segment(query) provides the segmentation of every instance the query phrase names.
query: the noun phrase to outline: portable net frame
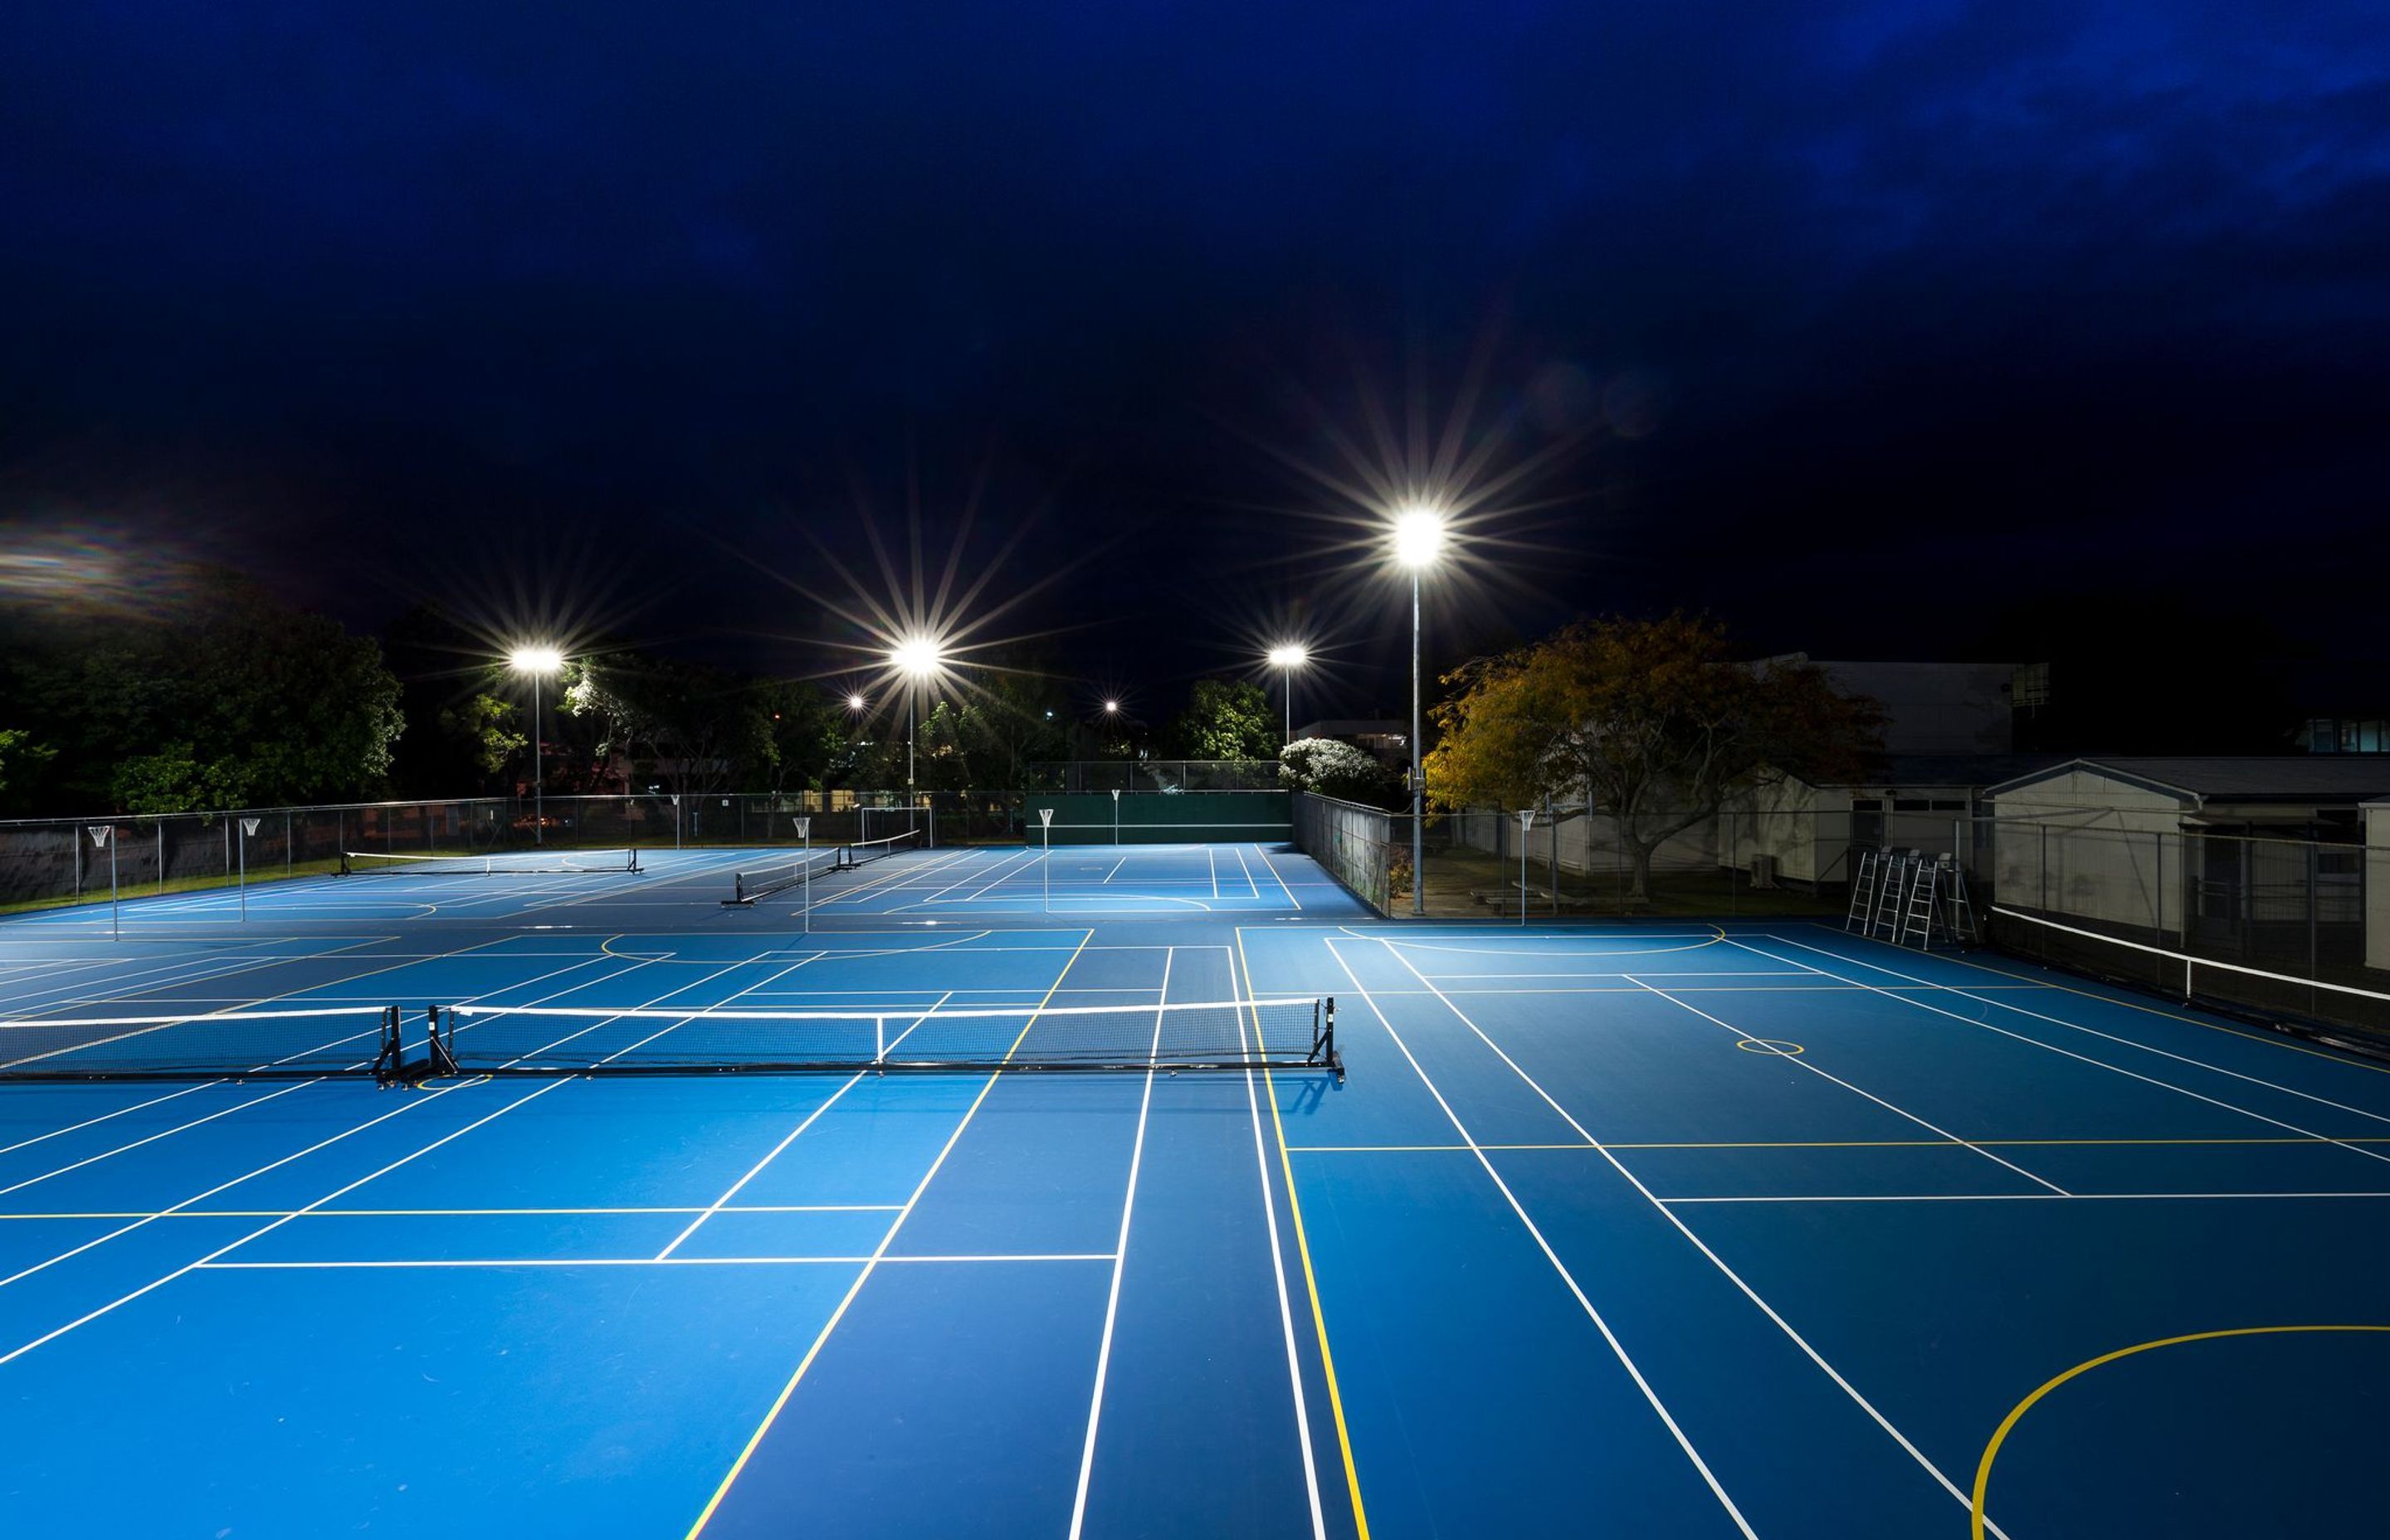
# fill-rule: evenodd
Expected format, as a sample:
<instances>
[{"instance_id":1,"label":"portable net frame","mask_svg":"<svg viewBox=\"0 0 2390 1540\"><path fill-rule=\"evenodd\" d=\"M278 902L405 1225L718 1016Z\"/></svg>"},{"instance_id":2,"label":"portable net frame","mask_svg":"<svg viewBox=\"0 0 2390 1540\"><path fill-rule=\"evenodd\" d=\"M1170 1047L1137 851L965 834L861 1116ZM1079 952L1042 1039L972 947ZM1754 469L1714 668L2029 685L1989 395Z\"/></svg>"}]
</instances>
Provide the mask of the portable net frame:
<instances>
[{"instance_id":1,"label":"portable net frame","mask_svg":"<svg viewBox=\"0 0 2390 1540\"><path fill-rule=\"evenodd\" d=\"M636 849L596 851L532 849L500 852L455 853L418 853L342 852L338 871L343 876L398 875L429 876L470 875L584 875L635 874L640 871Z\"/></svg>"},{"instance_id":2,"label":"portable net frame","mask_svg":"<svg viewBox=\"0 0 2390 1540\"><path fill-rule=\"evenodd\" d=\"M401 1059L401 1079L486 1075L611 1075L835 1072L1100 1072L1281 1069L1343 1072L1335 1040L1333 998L1314 997L1137 1006L862 1008L821 1011L464 1006L429 1011L421 1059Z\"/></svg>"}]
</instances>

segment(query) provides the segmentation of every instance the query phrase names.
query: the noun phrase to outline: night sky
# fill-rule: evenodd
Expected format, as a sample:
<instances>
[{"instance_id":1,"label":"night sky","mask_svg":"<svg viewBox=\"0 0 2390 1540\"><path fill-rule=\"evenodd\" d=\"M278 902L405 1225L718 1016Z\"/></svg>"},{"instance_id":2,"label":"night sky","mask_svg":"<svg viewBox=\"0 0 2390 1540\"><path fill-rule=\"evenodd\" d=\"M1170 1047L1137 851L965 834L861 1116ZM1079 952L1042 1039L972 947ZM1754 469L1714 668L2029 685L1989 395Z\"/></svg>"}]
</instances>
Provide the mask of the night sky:
<instances>
[{"instance_id":1,"label":"night sky","mask_svg":"<svg viewBox=\"0 0 2390 1540\"><path fill-rule=\"evenodd\" d=\"M2390 423L2390 26L2363 4L1409 5L332 6L96 3L18 7L0 46L0 508L9 550L167 548L235 563L362 628L438 596L502 626L546 616L762 670L822 667L807 639L855 635L811 599L881 589L862 529L875 520L902 572L914 501L932 582L957 542L990 639L1035 633L1049 665L1165 704L1188 678L1296 623L1336 652L1322 709L1394 703L1401 606L1358 551L1344 444L1368 457L1453 433L1486 481L1469 571L1440 586L1430 622L1445 654L1593 611L1712 608L1757 649L1848 656L2017 656L2111 594L2160 601L2221 634L2257 615L2307 650L2379 653ZM2149 635L2152 660L2183 657L2182 636Z\"/></svg>"}]
</instances>

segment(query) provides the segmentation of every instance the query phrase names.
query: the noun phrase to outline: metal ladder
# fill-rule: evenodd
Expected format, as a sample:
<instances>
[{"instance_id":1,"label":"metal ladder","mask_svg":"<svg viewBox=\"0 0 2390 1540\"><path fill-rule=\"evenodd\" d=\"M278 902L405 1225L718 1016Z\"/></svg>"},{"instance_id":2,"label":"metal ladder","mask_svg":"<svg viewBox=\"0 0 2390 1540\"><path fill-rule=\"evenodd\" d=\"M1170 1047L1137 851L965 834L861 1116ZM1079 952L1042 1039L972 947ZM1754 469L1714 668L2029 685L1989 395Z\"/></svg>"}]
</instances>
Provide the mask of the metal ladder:
<instances>
[{"instance_id":1,"label":"metal ladder","mask_svg":"<svg viewBox=\"0 0 2390 1540\"><path fill-rule=\"evenodd\" d=\"M1954 943L1972 946L1981 944L1981 933L1967 888L1962 865L1955 860L1947 863L1947 879L1943 888L1946 932Z\"/></svg>"},{"instance_id":2,"label":"metal ladder","mask_svg":"<svg viewBox=\"0 0 2390 1540\"><path fill-rule=\"evenodd\" d=\"M1916 865L1914 856L1907 853L1898 853L1887 848L1883 853L1882 880L1867 934L1897 941L1901 922L1902 904L1907 885L1914 883Z\"/></svg>"},{"instance_id":3,"label":"metal ladder","mask_svg":"<svg viewBox=\"0 0 2390 1540\"><path fill-rule=\"evenodd\" d=\"M1861 852L1852 887L1851 900L1845 920L1845 932L1866 933L1883 865L1881 852L1870 850Z\"/></svg>"},{"instance_id":4,"label":"metal ladder","mask_svg":"<svg viewBox=\"0 0 2390 1540\"><path fill-rule=\"evenodd\" d=\"M1943 872L1942 864L1919 856L1914 859L1895 940L1896 944L1915 945L1921 950L1930 948L1937 922L1937 901Z\"/></svg>"}]
</instances>

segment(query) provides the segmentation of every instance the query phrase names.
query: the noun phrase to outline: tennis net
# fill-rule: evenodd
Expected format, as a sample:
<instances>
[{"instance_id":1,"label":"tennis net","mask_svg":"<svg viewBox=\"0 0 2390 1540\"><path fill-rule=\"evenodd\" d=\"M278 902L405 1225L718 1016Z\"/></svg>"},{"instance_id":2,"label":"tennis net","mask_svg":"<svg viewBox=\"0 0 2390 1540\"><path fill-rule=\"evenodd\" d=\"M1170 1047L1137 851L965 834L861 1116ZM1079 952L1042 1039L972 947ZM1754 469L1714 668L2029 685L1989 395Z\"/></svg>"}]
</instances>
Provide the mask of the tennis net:
<instances>
[{"instance_id":1,"label":"tennis net","mask_svg":"<svg viewBox=\"0 0 2390 1540\"><path fill-rule=\"evenodd\" d=\"M401 1070L401 1012L393 1006L350 1005L275 1010L236 1010L202 1014L72 1017L0 1020L0 1081L188 1079L310 1079L328 1075L370 1073L394 1079Z\"/></svg>"},{"instance_id":2,"label":"tennis net","mask_svg":"<svg viewBox=\"0 0 2390 1540\"><path fill-rule=\"evenodd\" d=\"M859 840L841 846L839 869L852 869L886 857L921 848L921 836L919 830L910 829L866 841Z\"/></svg>"},{"instance_id":3,"label":"tennis net","mask_svg":"<svg viewBox=\"0 0 2390 1540\"><path fill-rule=\"evenodd\" d=\"M507 852L456 853L341 853L340 873L345 876L383 875L444 876L449 875L559 875L636 873L640 870L636 849L596 851L559 851L537 848Z\"/></svg>"},{"instance_id":4,"label":"tennis net","mask_svg":"<svg viewBox=\"0 0 2390 1540\"><path fill-rule=\"evenodd\" d=\"M963 1007L888 1007L826 1011L460 1006L430 1012L423 1059L401 1066L411 1076L789 1072L811 1071L1114 1071L1279 1068L1343 1071L1335 1045L1333 999L1301 998L1137 1006Z\"/></svg>"},{"instance_id":5,"label":"tennis net","mask_svg":"<svg viewBox=\"0 0 2390 1540\"><path fill-rule=\"evenodd\" d=\"M811 877L848 868L844 846L820 851L797 861L734 874L734 895L722 901L724 906L746 906L804 883Z\"/></svg>"},{"instance_id":6,"label":"tennis net","mask_svg":"<svg viewBox=\"0 0 2390 1540\"><path fill-rule=\"evenodd\" d=\"M2390 972L2352 961L2335 966L2336 978L2267 969L2229 958L2208 956L2100 931L2008 906L1993 905L1994 938L2005 950L2048 965L2164 995L2220 1013L2255 1020L2282 1032L2333 1041L2375 1055L2390 1050Z\"/></svg>"}]
</instances>

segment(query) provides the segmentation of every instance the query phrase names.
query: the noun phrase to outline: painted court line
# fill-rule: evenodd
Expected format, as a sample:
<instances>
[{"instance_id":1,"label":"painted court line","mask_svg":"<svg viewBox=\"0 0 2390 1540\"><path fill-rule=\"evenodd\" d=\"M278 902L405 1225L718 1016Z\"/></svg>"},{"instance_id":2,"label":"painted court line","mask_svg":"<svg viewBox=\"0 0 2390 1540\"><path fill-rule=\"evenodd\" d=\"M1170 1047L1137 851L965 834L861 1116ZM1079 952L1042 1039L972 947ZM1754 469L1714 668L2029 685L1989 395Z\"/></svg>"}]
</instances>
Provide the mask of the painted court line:
<instances>
[{"instance_id":1,"label":"painted court line","mask_svg":"<svg viewBox=\"0 0 2390 1540\"><path fill-rule=\"evenodd\" d=\"M1314 1539L1326 1540L1325 1519L1281 1243L1260 1113L1260 1100L1252 1067L1243 1072L1266 1225L1267 1228L1277 1299ZM1327 1355L1324 1317L1318 1321L1324 1368L1349 1475L1353 1469L1331 1361ZM1240 929L1230 971L1231 994L1241 1001L1253 995ZM1356 1476L1350 1489L1358 1540L1367 1540L1368 1531ZM1240 1047L1259 1047L1260 1022L1253 1021L1253 1037L1247 1037L1247 1011L1239 1011ZM1291 1166L1288 1166L1290 1202L1291 1213ZM1307 1242L1302 1242L1307 1277ZM1271 1101L1275 1123L1276 1102L1273 1084Z\"/></svg>"},{"instance_id":2,"label":"painted court line","mask_svg":"<svg viewBox=\"0 0 2390 1540\"><path fill-rule=\"evenodd\" d=\"M1746 1540L1757 1540L1756 1534L1610 1326L1554 1250L1468 1128L1409 1049L1406 1041L1376 1003L1337 945L1337 937L1325 937L1326 947L1409 1064L1547 1259L1709 1490Z\"/></svg>"},{"instance_id":3,"label":"painted court line","mask_svg":"<svg viewBox=\"0 0 2390 1540\"><path fill-rule=\"evenodd\" d=\"M1986 998L1982 994L1955 986L1932 986L1909 974L1771 934L1767 939L1812 952L1892 977L1907 980L1910 986L1934 988L2008 1011L2224 1076L2268 1088L2296 1098L2309 1101L2380 1123L2390 1123L2390 1114L2337 1101L2244 1072L2234 1071L2184 1055L2032 1010L2000 1000ZM1776 959L1789 962L1858 987L1896 998L1907 998L1902 986L1876 986L1792 959ZM2034 1042L2053 1051L2066 1051L2024 1036L2024 1041ZM1938 1009L1921 1001L1908 1001L1924 1008ZM1748 943L1738 941L1736 945L1756 952ZM1988 1026L1985 1022L1974 1022L1978 1025Z\"/></svg>"},{"instance_id":4,"label":"painted court line","mask_svg":"<svg viewBox=\"0 0 2390 1540\"><path fill-rule=\"evenodd\" d=\"M289 1214L283 1215L206 1255L0 1356L0 1366L154 1290L206 1263L217 1261L233 1251L400 1167L503 1114L572 1083L560 1079L513 1100L461 1128L415 1150L366 1177L345 1185ZM182 1208L324 1149L366 1129L437 1101L440 1097L479 1084L468 1081L409 1098L399 1107L199 1194L173 1208ZM131 1223L0 1280L0 1287L96 1247L151 1222L146 1219ZM608 1058L618 1057L652 1039L643 1039ZM696 985L680 985L659 999ZM719 970L724 974L743 964L735 962Z\"/></svg>"},{"instance_id":5,"label":"painted court line","mask_svg":"<svg viewBox=\"0 0 2390 1540\"><path fill-rule=\"evenodd\" d=\"M809 1254L743 1256L561 1257L550 1256L491 1258L232 1261L208 1261L194 1264L192 1270L228 1271L344 1270L423 1270L427 1269L821 1265L1115 1263L1114 1253L1081 1253L893 1254Z\"/></svg>"},{"instance_id":6,"label":"painted court line","mask_svg":"<svg viewBox=\"0 0 2390 1540\"><path fill-rule=\"evenodd\" d=\"M1806 1057L1779 1054L1780 1058L1959 1146L1966 1149L2056 1194L2064 1196L2066 1189L1998 1155L1979 1147L1914 1113L1828 1072ZM1752 1040L1754 1034L1652 986L1645 985L1646 990L1745 1040Z\"/></svg>"},{"instance_id":7,"label":"painted court line","mask_svg":"<svg viewBox=\"0 0 2390 1540\"><path fill-rule=\"evenodd\" d=\"M758 1174L863 1078L863 1072L859 1072L850 1077L811 1111L787 1135L725 1191L713 1203L702 1211L657 1254L656 1261L666 1261L707 1221L718 1213Z\"/></svg>"},{"instance_id":8,"label":"painted court line","mask_svg":"<svg viewBox=\"0 0 2390 1540\"><path fill-rule=\"evenodd\" d=\"M1166 1012L1157 1009L1141 1097L1096 1366L1088 1416L1069 1530L1070 1540L1078 1540L1082 1534L1126 1253L1142 1160L1142 1148L1148 1125L1156 1059ZM1175 951L1167 950L1159 997L1167 1003Z\"/></svg>"},{"instance_id":9,"label":"painted court line","mask_svg":"<svg viewBox=\"0 0 2390 1540\"><path fill-rule=\"evenodd\" d=\"M1561 1118L1755 1306L1871 1420L1955 1500L1972 1509L1972 1498L1893 1423L1781 1315L1531 1076L1508 1055L1460 1008L1447 999L1444 1005ZM1327 944L1357 989L1362 987L1331 938ZM1363 996L1381 1022L1387 1020L1363 988ZM1986 1520L1987 1528L2003 1540L2009 1537ZM1477 1158L1492 1171L1492 1162L1481 1149Z\"/></svg>"},{"instance_id":10,"label":"painted court line","mask_svg":"<svg viewBox=\"0 0 2390 1540\"><path fill-rule=\"evenodd\" d=\"M730 1491L875 1269L886 1259L896 1238L1000 1076L1001 1071L988 1073L971 1103L852 1282L687 1533L689 1540L700 1534ZM1047 995L1048 1001L1059 992L1079 953L1075 950L1060 969ZM1090 930L1082 936L1082 947L1092 935ZM1024 1039L1030 1028L1024 1025L1022 1035Z\"/></svg>"},{"instance_id":11,"label":"painted court line","mask_svg":"<svg viewBox=\"0 0 2390 1540\"><path fill-rule=\"evenodd\" d=\"M2369 1159L2390 1162L2390 1155L2365 1148L2358 1144L2331 1136L2222 1099L2195 1091L2184 1086L2099 1059L2088 1055L2034 1038L2029 1035L1952 1011L1922 1000L1914 999L1889 990L1861 985L1874 993L1914 1007L1946 1017L1981 1030L1997 1033L2050 1053L2056 1054L2102 1070L2173 1092L2293 1133L2339 1145ZM2255 1077L2236 1074L2232 1072L2219 1070L2216 1072L2283 1092L2288 1095L2327 1105L2377 1121L2390 1122L2378 1114L2368 1112L2360 1109L2349 1108L2284 1087L2275 1086ZM2071 1024L1998 1001L1984 999L1981 1003L2031 1016L2062 1026ZM2194 1059L2155 1049L2150 1051L2198 1068L2215 1069ZM2092 1035L2131 1046L2129 1040L2115 1038L2090 1029L2078 1029ZM1831 956L1834 954L1823 954L1822 949L1807 948ZM1784 943L1797 947L1805 943ZM1747 943L1739 942L1735 944L1748 946ZM1843 977L1827 972L1828 977ZM1762 952L1761 956L1772 956Z\"/></svg>"}]
</instances>

